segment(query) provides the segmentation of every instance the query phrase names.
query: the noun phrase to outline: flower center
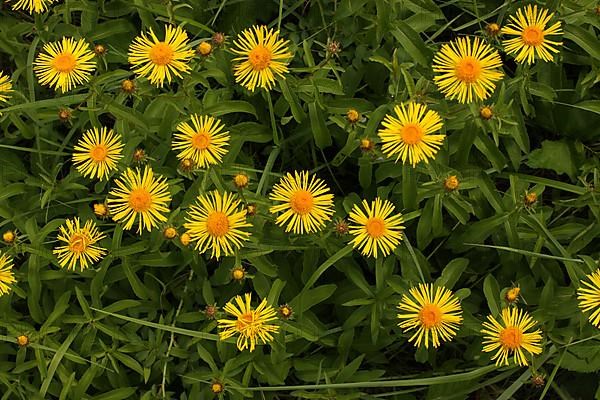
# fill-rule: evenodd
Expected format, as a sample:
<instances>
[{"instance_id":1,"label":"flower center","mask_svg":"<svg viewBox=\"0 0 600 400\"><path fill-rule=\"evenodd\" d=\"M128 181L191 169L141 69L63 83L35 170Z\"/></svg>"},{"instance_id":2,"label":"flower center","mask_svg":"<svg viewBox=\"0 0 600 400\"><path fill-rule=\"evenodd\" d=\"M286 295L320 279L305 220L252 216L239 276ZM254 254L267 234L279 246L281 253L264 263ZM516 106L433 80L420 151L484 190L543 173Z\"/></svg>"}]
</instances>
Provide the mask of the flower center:
<instances>
[{"instance_id":1,"label":"flower center","mask_svg":"<svg viewBox=\"0 0 600 400\"><path fill-rule=\"evenodd\" d=\"M529 26L524 29L522 35L522 39L525 44L531 46L538 46L542 44L544 40L544 35L543 30L536 26Z\"/></svg>"},{"instance_id":2,"label":"flower center","mask_svg":"<svg viewBox=\"0 0 600 400\"><path fill-rule=\"evenodd\" d=\"M70 53L60 53L55 57L52 65L58 72L65 73L69 73L73 71L77 65L77 61L74 55Z\"/></svg>"},{"instance_id":3,"label":"flower center","mask_svg":"<svg viewBox=\"0 0 600 400\"><path fill-rule=\"evenodd\" d=\"M297 190L291 195L290 202L290 206L292 210L296 213L301 215L305 215L309 213L312 209L314 204L314 200L313 196L309 191L303 190Z\"/></svg>"},{"instance_id":4,"label":"flower center","mask_svg":"<svg viewBox=\"0 0 600 400\"><path fill-rule=\"evenodd\" d=\"M152 198L150 193L145 189L143 188L139 188L132 191L129 196L129 206L136 212L144 212L150 209L152 205Z\"/></svg>"},{"instance_id":5,"label":"flower center","mask_svg":"<svg viewBox=\"0 0 600 400\"><path fill-rule=\"evenodd\" d=\"M87 236L83 234L79 233L74 233L71 237L69 241L69 248L72 252L79 253L85 252L89 243L89 240Z\"/></svg>"},{"instance_id":6,"label":"flower center","mask_svg":"<svg viewBox=\"0 0 600 400\"><path fill-rule=\"evenodd\" d=\"M385 232L385 222L380 218L373 217L368 220L366 224L366 228L367 232L371 237L375 238L379 238L383 236Z\"/></svg>"},{"instance_id":7,"label":"flower center","mask_svg":"<svg viewBox=\"0 0 600 400\"><path fill-rule=\"evenodd\" d=\"M94 161L99 162L105 161L108 153L107 149L105 145L100 144L91 149L90 154L90 156Z\"/></svg>"},{"instance_id":8,"label":"flower center","mask_svg":"<svg viewBox=\"0 0 600 400\"><path fill-rule=\"evenodd\" d=\"M520 347L522 343L523 339L523 334L519 328L512 326L510 326L501 331L499 335L499 339L504 348L508 348L509 349L514 350Z\"/></svg>"},{"instance_id":9,"label":"flower center","mask_svg":"<svg viewBox=\"0 0 600 400\"><path fill-rule=\"evenodd\" d=\"M466 83L474 83L479 79L481 71L481 66L480 61L473 57L468 56L460 60L457 64L455 70L456 75L457 79Z\"/></svg>"},{"instance_id":10,"label":"flower center","mask_svg":"<svg viewBox=\"0 0 600 400\"><path fill-rule=\"evenodd\" d=\"M243 331L254 323L254 312L250 311L248 312L240 315L236 324L236 328L240 331Z\"/></svg>"},{"instance_id":11,"label":"flower center","mask_svg":"<svg viewBox=\"0 0 600 400\"><path fill-rule=\"evenodd\" d=\"M206 228L208 232L211 236L218 237L224 236L228 233L229 229L229 222L228 218L226 214L220 211L215 211L208 215L206 224Z\"/></svg>"},{"instance_id":12,"label":"flower center","mask_svg":"<svg viewBox=\"0 0 600 400\"><path fill-rule=\"evenodd\" d=\"M410 123L403 126L401 132L401 137L403 142L409 145L414 145L420 142L422 138L423 134L423 130L418 124Z\"/></svg>"},{"instance_id":13,"label":"flower center","mask_svg":"<svg viewBox=\"0 0 600 400\"><path fill-rule=\"evenodd\" d=\"M249 61L252 66L254 70L261 71L269 67L271 61L272 55L271 51L262 45L258 45L253 49L249 53Z\"/></svg>"},{"instance_id":14,"label":"flower center","mask_svg":"<svg viewBox=\"0 0 600 400\"><path fill-rule=\"evenodd\" d=\"M159 42L154 44L149 51L149 57L155 65L163 66L168 64L172 61L174 54L173 50L167 43L163 42Z\"/></svg>"},{"instance_id":15,"label":"flower center","mask_svg":"<svg viewBox=\"0 0 600 400\"><path fill-rule=\"evenodd\" d=\"M208 148L211 142L211 139L208 133L204 132L197 132L192 138L192 146L199 150L204 150Z\"/></svg>"},{"instance_id":16,"label":"flower center","mask_svg":"<svg viewBox=\"0 0 600 400\"><path fill-rule=\"evenodd\" d=\"M442 320L442 312L439 306L432 304L428 304L423 307L419 313L419 319L424 327L427 329L430 329L440 324Z\"/></svg>"}]
</instances>

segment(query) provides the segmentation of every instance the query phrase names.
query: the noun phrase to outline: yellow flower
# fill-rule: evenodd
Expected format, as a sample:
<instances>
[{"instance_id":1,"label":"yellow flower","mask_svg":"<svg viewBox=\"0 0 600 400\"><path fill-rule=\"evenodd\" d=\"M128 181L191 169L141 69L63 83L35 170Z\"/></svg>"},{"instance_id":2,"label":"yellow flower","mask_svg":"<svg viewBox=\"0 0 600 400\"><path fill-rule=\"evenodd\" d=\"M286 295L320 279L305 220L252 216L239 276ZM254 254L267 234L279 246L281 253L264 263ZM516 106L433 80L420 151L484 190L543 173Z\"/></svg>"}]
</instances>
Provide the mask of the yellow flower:
<instances>
[{"instance_id":1,"label":"yellow flower","mask_svg":"<svg viewBox=\"0 0 600 400\"><path fill-rule=\"evenodd\" d=\"M77 169L82 175L91 179L97 178L101 180L107 180L111 172L117 169L117 163L122 157L123 144L121 140L121 136L103 126L101 129L95 128L87 130L74 148L73 161Z\"/></svg>"},{"instance_id":2,"label":"yellow flower","mask_svg":"<svg viewBox=\"0 0 600 400\"><path fill-rule=\"evenodd\" d=\"M401 213L391 215L394 211L395 207L387 200L382 201L379 197L369 204L365 199L362 203L363 211L358 204L354 205L349 216L350 221L355 224L350 226L350 234L356 237L350 242L354 248L359 248L363 255L376 257L381 253L384 257L391 253L399 244L403 237L403 218Z\"/></svg>"},{"instance_id":3,"label":"yellow flower","mask_svg":"<svg viewBox=\"0 0 600 400\"><path fill-rule=\"evenodd\" d=\"M279 326L267 323L277 320L276 312L272 306L268 305L265 298L256 309L252 309L251 304L251 294L246 292L244 300L241 296L237 296L224 307L224 311L237 318L235 320L223 319L218 319L218 325L221 330L219 334L221 340L225 340L230 337L238 334L237 345L238 349L242 351L249 348L250 352L254 351L256 344L260 341L265 344L273 340L272 333L278 332Z\"/></svg>"},{"instance_id":4,"label":"yellow flower","mask_svg":"<svg viewBox=\"0 0 600 400\"><path fill-rule=\"evenodd\" d=\"M386 115L382 124L384 128L379 130L378 135L382 142L382 151L388 157L396 157L395 163L402 159L403 163L409 162L413 167L419 162L424 160L427 164L429 158L434 158L445 138L444 134L431 134L441 129L443 125L439 114L423 105L411 102L406 106L402 104L393 108L396 116Z\"/></svg>"},{"instance_id":5,"label":"yellow flower","mask_svg":"<svg viewBox=\"0 0 600 400\"><path fill-rule=\"evenodd\" d=\"M456 99L461 103L469 103L478 99L483 101L490 96L496 87L495 82L503 78L503 73L499 68L503 65L499 53L489 45L477 38L472 41L469 37L461 37L448 44L444 44L441 49L434 57L433 71L441 74L434 77L434 81L442 93L449 99Z\"/></svg>"},{"instance_id":6,"label":"yellow flower","mask_svg":"<svg viewBox=\"0 0 600 400\"><path fill-rule=\"evenodd\" d=\"M237 189L241 190L246 188L248 186L249 182L249 176L244 173L239 173L235 175L234 174L233 181L234 185Z\"/></svg>"},{"instance_id":7,"label":"yellow flower","mask_svg":"<svg viewBox=\"0 0 600 400\"><path fill-rule=\"evenodd\" d=\"M188 73L191 69L189 63L194 54L194 50L190 48L187 33L180 27L165 26L165 40L161 42L150 28L149 34L143 33L139 36L135 38L129 49L129 63L133 65L133 72L140 76L148 78L151 84L162 87L166 79L170 83L174 75L182 79L181 73Z\"/></svg>"},{"instance_id":8,"label":"yellow flower","mask_svg":"<svg viewBox=\"0 0 600 400\"><path fill-rule=\"evenodd\" d=\"M324 181L306 171L296 172L295 170L294 175L287 173L273 188L269 198L274 201L282 203L269 208L272 214L284 212L276 218L276 224L280 226L287 225L285 232L292 231L297 234L302 234L320 231L331 218L333 211L333 195Z\"/></svg>"},{"instance_id":9,"label":"yellow flower","mask_svg":"<svg viewBox=\"0 0 600 400\"><path fill-rule=\"evenodd\" d=\"M233 280L241 282L242 281L246 278L246 270L242 267L244 266L235 266L231 271L231 276Z\"/></svg>"},{"instance_id":10,"label":"yellow flower","mask_svg":"<svg viewBox=\"0 0 600 400\"><path fill-rule=\"evenodd\" d=\"M12 244L16 240L16 236L15 232L11 230L8 230L3 233L2 238L5 243Z\"/></svg>"},{"instance_id":11,"label":"yellow flower","mask_svg":"<svg viewBox=\"0 0 600 400\"><path fill-rule=\"evenodd\" d=\"M106 253L107 250L95 244L100 240L106 236L99 232L95 222L88 220L82 228L79 218L75 217L73 220L67 219L65 224L59 228L58 240L66 245L56 247L52 252L57 256L60 266L69 270L75 270L78 265L81 270L87 269L89 265L98 262Z\"/></svg>"},{"instance_id":12,"label":"yellow flower","mask_svg":"<svg viewBox=\"0 0 600 400\"><path fill-rule=\"evenodd\" d=\"M142 174L139 169L133 170L129 167L115 182L117 187L108 194L114 197L108 199L109 211L115 221L125 223L124 228L131 229L136 219L138 219L138 231L140 235L144 227L149 232L160 223L168 220L164 214L169 212L168 205L171 201L171 197L166 179L159 175L155 177L151 168L146 166Z\"/></svg>"},{"instance_id":13,"label":"yellow flower","mask_svg":"<svg viewBox=\"0 0 600 400\"><path fill-rule=\"evenodd\" d=\"M201 254L211 248L211 256L219 259L221 255L228 256L234 253L234 251L242 247L243 241L248 240L250 233L241 229L252 226L246 222L246 212L244 208L238 209L240 202L234 194L225 192L222 196L217 190L208 194L198 196L196 204L192 205L186 217L184 226L192 241L196 241L195 247Z\"/></svg>"},{"instance_id":14,"label":"yellow flower","mask_svg":"<svg viewBox=\"0 0 600 400\"><path fill-rule=\"evenodd\" d=\"M38 55L34 63L34 70L41 85L46 85L52 87L56 90L60 89L63 93L68 91L80 84L89 81L90 75L96 68L96 64L94 60L94 54L90 49L88 44L83 38L76 41L72 38L63 37L62 42L53 42L45 44L43 48L43 52Z\"/></svg>"},{"instance_id":15,"label":"yellow flower","mask_svg":"<svg viewBox=\"0 0 600 400\"><path fill-rule=\"evenodd\" d=\"M279 31L270 30L265 26L254 26L250 29L245 29L234 42L235 47L231 50L239 56L233 59L234 65L234 74L237 82L251 91L254 91L256 87L260 87L270 90L274 85L276 76L283 77L288 71L287 66L292 55L289 51L288 42L279 38Z\"/></svg>"},{"instance_id":16,"label":"yellow flower","mask_svg":"<svg viewBox=\"0 0 600 400\"><path fill-rule=\"evenodd\" d=\"M178 234L177 229L171 226L167 226L163 231L163 237L166 239L174 239Z\"/></svg>"},{"instance_id":17,"label":"yellow flower","mask_svg":"<svg viewBox=\"0 0 600 400\"><path fill-rule=\"evenodd\" d=\"M443 185L446 191L450 192L455 190L459 188L460 182L456 175L451 175L445 179Z\"/></svg>"},{"instance_id":18,"label":"yellow flower","mask_svg":"<svg viewBox=\"0 0 600 400\"><path fill-rule=\"evenodd\" d=\"M190 244L191 240L190 234L188 232L184 232L180 237L180 241L183 246L187 246Z\"/></svg>"},{"instance_id":19,"label":"yellow flower","mask_svg":"<svg viewBox=\"0 0 600 400\"><path fill-rule=\"evenodd\" d=\"M17 343L20 347L24 347L28 345L29 345L30 341L29 337L25 335L19 335L16 339Z\"/></svg>"},{"instance_id":20,"label":"yellow flower","mask_svg":"<svg viewBox=\"0 0 600 400\"><path fill-rule=\"evenodd\" d=\"M437 348L441 341L451 341L456 334L462 321L462 310L458 300L451 291L443 287L434 288L434 284L419 284L419 286L410 288L409 292L410 296L404 294L398 308L400 312L397 316L401 321L398 325L405 332L416 330L408 342L414 342L415 347L419 347L423 343L428 348L430 334L433 346Z\"/></svg>"},{"instance_id":21,"label":"yellow flower","mask_svg":"<svg viewBox=\"0 0 600 400\"><path fill-rule=\"evenodd\" d=\"M583 312L593 311L592 312L589 317L589 322L600 329L600 268L594 272L586 276L589 281L582 280L580 284L584 285L577 290L578 294L579 306Z\"/></svg>"},{"instance_id":22,"label":"yellow flower","mask_svg":"<svg viewBox=\"0 0 600 400\"><path fill-rule=\"evenodd\" d=\"M95 215L99 218L107 218L109 215L109 211L107 205L104 203L97 203L93 204L93 210Z\"/></svg>"},{"instance_id":23,"label":"yellow flower","mask_svg":"<svg viewBox=\"0 0 600 400\"><path fill-rule=\"evenodd\" d=\"M198 54L202 55L202 56L206 57L210 55L212 51L212 46L209 42L205 41L206 42L201 42L198 46L196 50Z\"/></svg>"},{"instance_id":24,"label":"yellow flower","mask_svg":"<svg viewBox=\"0 0 600 400\"><path fill-rule=\"evenodd\" d=\"M484 106L480 108L480 117L485 120L488 120L492 118L494 114L493 111L493 109L489 106Z\"/></svg>"},{"instance_id":25,"label":"yellow flower","mask_svg":"<svg viewBox=\"0 0 600 400\"><path fill-rule=\"evenodd\" d=\"M519 63L526 61L529 65L535 61L536 57L546 61L553 61L553 53L560 53L556 47L561 46L562 42L550 41L547 36L559 35L563 34L560 21L555 22L552 26L546 29L546 26L554 14L543 8L538 11L537 5L533 6L529 5L524 8L518 10L516 16L510 16L510 23L502 29L502 33L509 36L517 36L512 38L503 40L503 44L507 53L514 55L516 54L515 61Z\"/></svg>"},{"instance_id":26,"label":"yellow flower","mask_svg":"<svg viewBox=\"0 0 600 400\"><path fill-rule=\"evenodd\" d=\"M187 122L180 123L177 127L179 133L175 133L172 147L174 151L180 151L177 155L177 159L191 159L198 166L203 168L220 163L223 157L227 152L227 148L230 137L228 131L224 131L224 125L220 120L210 116L200 116L193 113L191 120L193 127Z\"/></svg>"},{"instance_id":27,"label":"yellow flower","mask_svg":"<svg viewBox=\"0 0 600 400\"><path fill-rule=\"evenodd\" d=\"M521 290L520 287L516 286L511 288L506 292L505 297L506 301L510 303L513 303L517 302L520 295Z\"/></svg>"},{"instance_id":28,"label":"yellow flower","mask_svg":"<svg viewBox=\"0 0 600 400\"><path fill-rule=\"evenodd\" d=\"M502 323L498 322L492 315L488 316L488 322L484 322L481 332L484 334L483 351L488 352L492 352L497 351L491 360L496 360L496 365L509 365L508 357L512 352L514 361L520 366L525 366L529 364L523 349L532 355L540 354L542 351L540 344L542 338L541 331L538 329L532 332L526 332L537 324L527 312L513 308L504 308L501 313Z\"/></svg>"},{"instance_id":29,"label":"yellow flower","mask_svg":"<svg viewBox=\"0 0 600 400\"><path fill-rule=\"evenodd\" d=\"M4 295L9 293L11 289L10 285L16 282L12 268L13 268L12 259L6 254L0 253L0 296Z\"/></svg>"},{"instance_id":30,"label":"yellow flower","mask_svg":"<svg viewBox=\"0 0 600 400\"><path fill-rule=\"evenodd\" d=\"M51 4L57 0L17 0L12 6L12 10L27 10L30 14L46 12Z\"/></svg>"},{"instance_id":31,"label":"yellow flower","mask_svg":"<svg viewBox=\"0 0 600 400\"><path fill-rule=\"evenodd\" d=\"M5 102L10 98L10 94L12 91L12 84L10 78L2 72L0 72L0 101Z\"/></svg>"}]
</instances>

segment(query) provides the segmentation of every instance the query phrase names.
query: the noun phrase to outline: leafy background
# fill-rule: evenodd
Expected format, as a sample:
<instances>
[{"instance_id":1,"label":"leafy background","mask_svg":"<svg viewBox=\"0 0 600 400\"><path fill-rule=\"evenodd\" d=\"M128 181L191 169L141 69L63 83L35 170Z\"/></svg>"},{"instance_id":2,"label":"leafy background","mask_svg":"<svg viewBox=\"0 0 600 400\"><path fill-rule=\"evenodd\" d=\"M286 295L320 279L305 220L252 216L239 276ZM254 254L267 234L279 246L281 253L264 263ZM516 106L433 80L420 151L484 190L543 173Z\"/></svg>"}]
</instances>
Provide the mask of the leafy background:
<instances>
[{"instance_id":1,"label":"leafy background","mask_svg":"<svg viewBox=\"0 0 600 400\"><path fill-rule=\"evenodd\" d=\"M494 119L483 121L477 104L466 106L444 100L432 82L431 59L442 43L461 35L482 35L500 49L500 41L485 35L486 23L503 21L527 1L337 0L64 0L39 17L15 12L4 1L0 13L0 68L11 74L16 90L0 118L0 230L17 229L21 236L17 245L2 248L14 257L18 284L11 295L0 298L0 399L211 399L210 383L214 378L226 383L224 398L305 399L468 399L600 398L597 372L600 367L600 336L576 307L575 292L579 279L597 267L600 227L598 152L600 148L600 21L595 0L537 2L557 12L565 27L564 45L557 63L539 63L525 69L503 54L506 75L492 99ZM229 257L217 263L163 237L161 230L138 237L109 221L97 221L109 237L101 243L111 252L97 267L77 274L60 269L50 250L56 243L56 229L69 217L95 218L90 205L104 200L111 184L90 182L73 170L70 159L73 144L85 129L103 125L115 128L127 142L121 170L131 163L134 148L144 148L154 169L168 177L173 197L170 223L181 228L184 211L199 192L215 188L233 190L231 175L244 170L252 180L243 198L258 205L251 242L238 256L250 275L242 284L231 281L230 270L238 260ZM121 80L132 77L127 62L127 46L140 31L151 27L160 32L165 22L183 25L196 45L219 30L231 38L256 22L280 28L295 54L288 77L271 93L272 111L264 91L251 94L233 83L230 51L218 48L208 59L195 58L193 73L162 91L139 79L133 97L120 91ZM379 268L345 246L349 238L336 236L331 228L312 236L290 236L274 225L265 195L282 173L296 169L315 171L335 190L337 217L344 217L355 202L378 195L391 199L407 220L406 241ZM360 152L359 138L376 139L377 126L394 103L410 100L425 102L442 114L447 141L433 163L412 169L383 159L378 151ZM414 349L396 325L396 305L409 286L424 280L446 284L461 297L465 321L456 339L436 350ZM505 303L503 293L515 283L523 289L520 306L530 311L544 329L545 349L530 368L494 368L481 350L480 323L490 311L494 315ZM295 312L273 344L240 354L233 344L216 341L216 323L201 312L210 304L222 305L233 296L250 290L274 305L289 303ZM43 45L66 34L108 47L90 84L62 96L39 86L32 72L32 61ZM192 175L182 174L169 144L175 125L194 112L222 117L232 133L231 148L222 166ZM459 176L460 191L447 194L441 183L449 175ZM354 128L344 120L349 107L358 109L365 118ZM546 374L546 385L536 389L528 382L533 372ZM539 196L534 207L524 207L524 194L531 190ZM59 120L58 111L68 106L74 117L67 124ZM32 339L28 347L18 348L14 338L25 333ZM339 41L342 51L334 56L325 49L331 40ZM281 140L274 145L273 128Z\"/></svg>"}]
</instances>

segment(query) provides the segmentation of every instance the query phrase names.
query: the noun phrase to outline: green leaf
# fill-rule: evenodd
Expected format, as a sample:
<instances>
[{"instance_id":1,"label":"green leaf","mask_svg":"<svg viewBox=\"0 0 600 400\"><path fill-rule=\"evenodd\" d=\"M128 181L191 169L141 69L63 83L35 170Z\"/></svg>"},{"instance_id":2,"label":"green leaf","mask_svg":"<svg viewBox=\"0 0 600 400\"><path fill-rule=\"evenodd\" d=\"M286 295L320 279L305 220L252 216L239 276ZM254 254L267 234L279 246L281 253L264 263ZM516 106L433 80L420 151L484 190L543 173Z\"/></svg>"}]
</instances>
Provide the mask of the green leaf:
<instances>
[{"instance_id":1,"label":"green leaf","mask_svg":"<svg viewBox=\"0 0 600 400\"><path fill-rule=\"evenodd\" d=\"M500 289L498 283L492 274L488 274L485 279L483 286L483 290L491 315L496 316L500 314Z\"/></svg>"},{"instance_id":2,"label":"green leaf","mask_svg":"<svg viewBox=\"0 0 600 400\"><path fill-rule=\"evenodd\" d=\"M560 174L566 173L573 178L577 172L577 168L571 152L570 147L565 141L554 141L546 140L542 142L542 148L533 150L530 154L527 163L528 166L534 168L539 168L550 169Z\"/></svg>"}]
</instances>

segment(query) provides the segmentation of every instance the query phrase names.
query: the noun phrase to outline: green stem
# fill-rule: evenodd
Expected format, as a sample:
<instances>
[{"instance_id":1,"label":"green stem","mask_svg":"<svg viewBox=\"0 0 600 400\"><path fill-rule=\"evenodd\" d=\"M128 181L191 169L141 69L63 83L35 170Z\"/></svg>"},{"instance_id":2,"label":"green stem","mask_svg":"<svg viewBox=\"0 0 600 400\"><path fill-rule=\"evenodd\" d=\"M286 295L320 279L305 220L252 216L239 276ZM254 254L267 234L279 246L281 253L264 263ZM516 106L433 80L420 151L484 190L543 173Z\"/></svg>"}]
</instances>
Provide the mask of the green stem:
<instances>
[{"instance_id":1,"label":"green stem","mask_svg":"<svg viewBox=\"0 0 600 400\"><path fill-rule=\"evenodd\" d=\"M272 129L273 135L273 139L275 146L279 145L279 138L277 130L273 104L271 96L269 91L265 90L268 103Z\"/></svg>"},{"instance_id":2,"label":"green stem","mask_svg":"<svg viewBox=\"0 0 600 400\"><path fill-rule=\"evenodd\" d=\"M376 290L378 293L382 290L385 285L384 284L384 267L383 265L384 259L381 255L379 258L376 258L375 268L376 282Z\"/></svg>"}]
</instances>

